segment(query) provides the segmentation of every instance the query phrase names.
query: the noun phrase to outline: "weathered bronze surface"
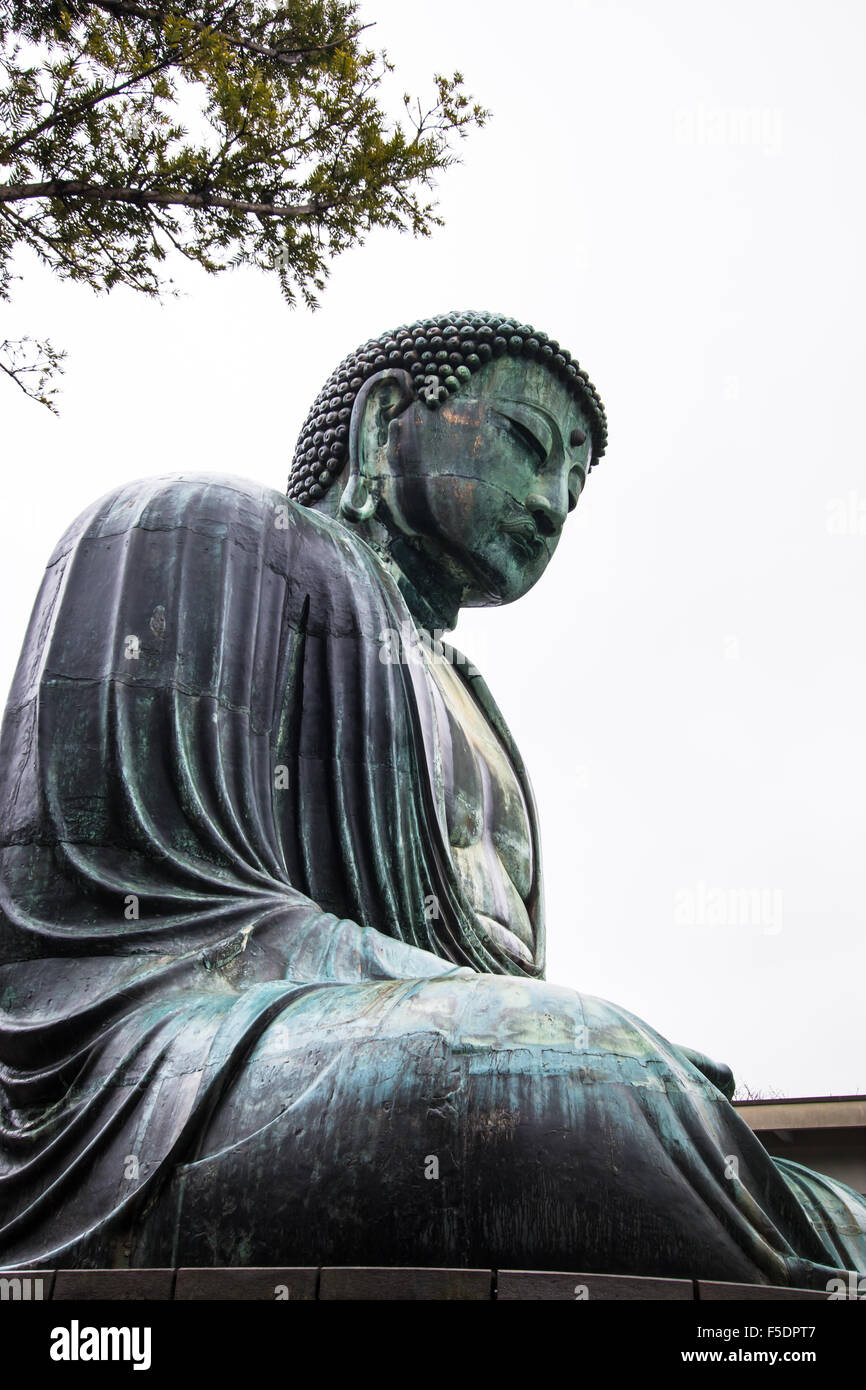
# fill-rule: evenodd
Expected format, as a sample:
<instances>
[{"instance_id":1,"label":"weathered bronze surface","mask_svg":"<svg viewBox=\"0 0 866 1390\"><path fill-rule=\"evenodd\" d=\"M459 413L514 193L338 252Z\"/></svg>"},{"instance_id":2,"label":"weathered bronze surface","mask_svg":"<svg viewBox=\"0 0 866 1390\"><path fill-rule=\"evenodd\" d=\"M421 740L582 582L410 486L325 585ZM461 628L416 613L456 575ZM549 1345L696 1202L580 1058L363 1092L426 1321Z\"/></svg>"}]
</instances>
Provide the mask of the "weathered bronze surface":
<instances>
[{"instance_id":1,"label":"weathered bronze surface","mask_svg":"<svg viewBox=\"0 0 866 1390\"><path fill-rule=\"evenodd\" d=\"M485 316L456 315L398 332L345 360L316 404L296 452L288 496L231 476L175 476L128 484L88 508L55 548L34 611L0 734L1 996L0 1264L7 1267L426 1265L565 1270L824 1288L840 1271L866 1271L866 1201L844 1185L771 1157L730 1105L729 1069L671 1043L621 1007L545 982L542 891L535 809L521 758L479 673L441 639L463 605L513 602L542 576L607 434L601 402L573 361L541 333Z\"/></svg>"}]
</instances>

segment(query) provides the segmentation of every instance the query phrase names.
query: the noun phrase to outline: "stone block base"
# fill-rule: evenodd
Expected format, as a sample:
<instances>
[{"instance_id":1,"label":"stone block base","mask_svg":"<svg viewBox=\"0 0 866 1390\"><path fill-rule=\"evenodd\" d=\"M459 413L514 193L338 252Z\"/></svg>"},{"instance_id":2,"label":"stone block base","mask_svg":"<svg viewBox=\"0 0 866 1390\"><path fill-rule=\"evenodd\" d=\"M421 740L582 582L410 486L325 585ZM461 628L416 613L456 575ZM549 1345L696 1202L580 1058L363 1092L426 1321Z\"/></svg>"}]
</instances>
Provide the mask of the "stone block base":
<instances>
[{"instance_id":1,"label":"stone block base","mask_svg":"<svg viewBox=\"0 0 866 1390\"><path fill-rule=\"evenodd\" d=\"M346 1267L279 1268L222 1268L78 1270L11 1270L0 1272L0 1301L282 1301L702 1301L828 1300L827 1293L792 1288L695 1280L541 1271L462 1269Z\"/></svg>"}]
</instances>

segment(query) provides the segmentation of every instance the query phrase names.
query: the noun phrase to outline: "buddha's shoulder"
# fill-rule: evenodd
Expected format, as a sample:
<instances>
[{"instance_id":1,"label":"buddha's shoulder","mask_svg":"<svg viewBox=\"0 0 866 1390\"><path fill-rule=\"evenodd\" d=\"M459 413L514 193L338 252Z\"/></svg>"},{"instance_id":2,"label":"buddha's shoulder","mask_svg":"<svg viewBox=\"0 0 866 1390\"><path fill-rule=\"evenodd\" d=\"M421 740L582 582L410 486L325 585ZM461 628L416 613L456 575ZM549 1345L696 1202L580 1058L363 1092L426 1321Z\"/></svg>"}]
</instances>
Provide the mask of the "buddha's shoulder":
<instances>
[{"instance_id":1,"label":"buddha's shoulder","mask_svg":"<svg viewBox=\"0 0 866 1390\"><path fill-rule=\"evenodd\" d=\"M324 544L339 544L338 532L344 531L336 523L288 500L285 494L257 481L230 474L206 473L176 473L143 478L123 483L94 501L73 521L55 547L52 562L83 539L92 540L121 534L137 527L146 530L169 531L182 528L219 538L231 535L240 540L282 535L295 542L308 538Z\"/></svg>"}]
</instances>

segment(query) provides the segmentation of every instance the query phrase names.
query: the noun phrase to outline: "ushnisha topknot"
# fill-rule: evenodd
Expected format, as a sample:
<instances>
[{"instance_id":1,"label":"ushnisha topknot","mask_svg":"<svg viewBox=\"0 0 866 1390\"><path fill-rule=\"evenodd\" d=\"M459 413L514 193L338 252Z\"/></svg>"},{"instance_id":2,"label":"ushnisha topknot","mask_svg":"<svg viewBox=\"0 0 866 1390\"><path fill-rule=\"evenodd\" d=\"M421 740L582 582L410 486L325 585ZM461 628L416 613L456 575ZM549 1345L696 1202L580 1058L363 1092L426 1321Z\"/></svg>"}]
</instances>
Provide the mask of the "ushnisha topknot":
<instances>
[{"instance_id":1,"label":"ushnisha topknot","mask_svg":"<svg viewBox=\"0 0 866 1390\"><path fill-rule=\"evenodd\" d=\"M291 500L308 506L322 497L342 470L346 460L350 416L355 399L367 378L388 367L405 370L414 380L416 397L434 410L489 360L507 354L526 357L548 367L589 410L592 421L593 455L591 468L605 452L607 443L606 413L598 393L569 351L540 331L498 314L474 311L455 311L394 329L370 341L347 356L329 378L312 407L298 439L288 479L287 494Z\"/></svg>"}]
</instances>

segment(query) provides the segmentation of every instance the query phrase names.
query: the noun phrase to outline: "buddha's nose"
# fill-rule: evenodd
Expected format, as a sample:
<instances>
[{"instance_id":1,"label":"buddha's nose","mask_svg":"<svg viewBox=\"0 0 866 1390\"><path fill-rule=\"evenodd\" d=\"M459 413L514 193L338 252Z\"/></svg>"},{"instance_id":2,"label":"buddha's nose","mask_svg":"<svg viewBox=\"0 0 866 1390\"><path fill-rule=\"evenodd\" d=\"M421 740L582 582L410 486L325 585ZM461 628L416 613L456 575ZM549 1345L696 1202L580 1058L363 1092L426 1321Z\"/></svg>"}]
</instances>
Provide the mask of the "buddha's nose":
<instances>
[{"instance_id":1,"label":"buddha's nose","mask_svg":"<svg viewBox=\"0 0 866 1390\"><path fill-rule=\"evenodd\" d=\"M540 535L547 538L551 538L558 535L564 523L565 515L545 497L539 493L532 493L527 496L525 503L526 508L530 514Z\"/></svg>"}]
</instances>

